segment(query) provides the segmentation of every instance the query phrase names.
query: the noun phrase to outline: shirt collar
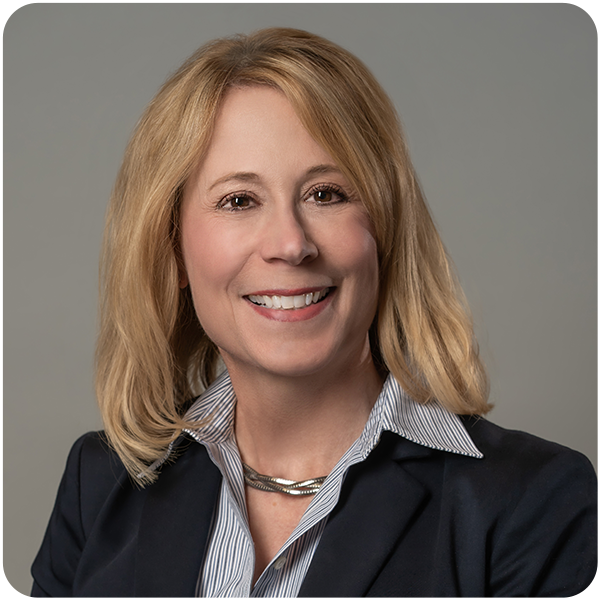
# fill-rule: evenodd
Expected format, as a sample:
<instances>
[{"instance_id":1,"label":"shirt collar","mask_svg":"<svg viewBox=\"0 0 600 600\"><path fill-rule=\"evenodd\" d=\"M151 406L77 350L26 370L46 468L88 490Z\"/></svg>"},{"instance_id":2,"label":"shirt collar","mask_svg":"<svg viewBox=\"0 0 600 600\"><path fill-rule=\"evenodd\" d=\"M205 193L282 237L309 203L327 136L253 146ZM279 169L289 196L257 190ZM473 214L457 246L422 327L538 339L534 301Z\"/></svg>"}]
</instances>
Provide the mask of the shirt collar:
<instances>
[{"instance_id":1,"label":"shirt collar","mask_svg":"<svg viewBox=\"0 0 600 600\"><path fill-rule=\"evenodd\" d=\"M378 441L382 431L391 431L414 443L434 449L477 458L484 458L482 454L473 442L461 420L457 415L448 411L436 402L422 404L415 401L406 394L394 377L390 373L386 380L358 442L361 447L361 453L365 458ZM186 431L199 442L220 443L232 439L236 399L228 372L224 370L211 386L199 397L186 414L186 420L198 422L198 426Z\"/></svg>"},{"instance_id":2,"label":"shirt collar","mask_svg":"<svg viewBox=\"0 0 600 600\"><path fill-rule=\"evenodd\" d=\"M484 458L482 454L473 442L460 418L444 408L438 402L419 403L409 397L393 376L389 374L375 404L359 441L363 447L363 454L366 456L377 442L382 431L391 431L414 443L434 449L477 458Z\"/></svg>"}]
</instances>

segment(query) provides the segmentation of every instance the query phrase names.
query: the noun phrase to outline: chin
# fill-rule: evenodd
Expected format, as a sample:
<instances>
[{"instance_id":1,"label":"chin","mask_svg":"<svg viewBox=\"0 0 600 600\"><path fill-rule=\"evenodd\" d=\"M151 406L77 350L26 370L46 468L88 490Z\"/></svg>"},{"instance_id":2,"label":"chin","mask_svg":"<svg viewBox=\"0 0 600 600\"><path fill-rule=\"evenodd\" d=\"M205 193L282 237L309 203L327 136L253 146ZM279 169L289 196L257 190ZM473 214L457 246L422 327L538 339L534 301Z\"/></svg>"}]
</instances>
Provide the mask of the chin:
<instances>
[{"instance_id":1,"label":"chin","mask_svg":"<svg viewBox=\"0 0 600 600\"><path fill-rule=\"evenodd\" d=\"M280 357L271 361L261 361L260 367L263 371L272 375L281 377L298 378L312 376L326 369L330 361L290 359L283 359Z\"/></svg>"},{"instance_id":2,"label":"chin","mask_svg":"<svg viewBox=\"0 0 600 600\"><path fill-rule=\"evenodd\" d=\"M365 342L368 348L367 333L362 334L344 335L338 330L333 331L322 328L317 334L304 337L296 336L268 336L252 335L244 336L244 341L228 339L229 345L219 345L225 364L233 370L253 371L264 376L297 378L306 377L314 377L320 374L332 374L355 367L360 361L365 349Z\"/></svg>"},{"instance_id":3,"label":"chin","mask_svg":"<svg viewBox=\"0 0 600 600\"><path fill-rule=\"evenodd\" d=\"M287 349L281 345L271 352L265 352L264 347L246 360L242 361L251 368L266 375L271 375L277 377L284 377L295 378L313 376L328 369L334 361L335 352L323 352L323 346L318 354L301 344L299 348L296 343L295 348ZM232 365L240 364L239 360L234 357L230 357ZM226 364L230 361L225 360Z\"/></svg>"}]
</instances>

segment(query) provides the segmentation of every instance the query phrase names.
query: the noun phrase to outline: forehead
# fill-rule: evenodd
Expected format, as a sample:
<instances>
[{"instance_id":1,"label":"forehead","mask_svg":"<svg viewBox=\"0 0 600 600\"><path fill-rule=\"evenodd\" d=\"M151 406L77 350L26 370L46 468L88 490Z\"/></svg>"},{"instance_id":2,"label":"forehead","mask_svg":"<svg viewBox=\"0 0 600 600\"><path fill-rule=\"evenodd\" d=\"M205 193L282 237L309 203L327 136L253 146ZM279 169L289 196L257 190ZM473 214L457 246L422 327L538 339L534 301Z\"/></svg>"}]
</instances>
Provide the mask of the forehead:
<instances>
[{"instance_id":1,"label":"forehead","mask_svg":"<svg viewBox=\"0 0 600 600\"><path fill-rule=\"evenodd\" d=\"M254 127L265 126L271 121L270 116L282 121L278 124L288 123L290 128L302 125L291 104L283 92L273 87L257 85L233 86L225 93L218 111L215 124L215 136L222 134L232 128L240 128L244 131L251 132Z\"/></svg>"},{"instance_id":2,"label":"forehead","mask_svg":"<svg viewBox=\"0 0 600 600\"><path fill-rule=\"evenodd\" d=\"M333 163L333 159L312 137L304 127L289 101L281 91L265 86L232 87L226 94L216 118L213 134L200 168L202 173L211 175L229 169L252 172L260 170L289 167L307 168L322 163Z\"/></svg>"}]
</instances>

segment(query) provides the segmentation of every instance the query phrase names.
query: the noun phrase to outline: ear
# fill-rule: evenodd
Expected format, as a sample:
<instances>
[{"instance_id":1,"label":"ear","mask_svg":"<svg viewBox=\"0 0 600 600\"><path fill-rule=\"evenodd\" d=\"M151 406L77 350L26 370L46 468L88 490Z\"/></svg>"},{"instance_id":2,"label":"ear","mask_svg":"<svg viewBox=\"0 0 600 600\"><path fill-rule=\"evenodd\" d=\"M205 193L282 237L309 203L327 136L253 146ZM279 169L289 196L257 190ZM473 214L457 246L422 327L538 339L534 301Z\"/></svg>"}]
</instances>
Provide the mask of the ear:
<instances>
[{"instance_id":1,"label":"ear","mask_svg":"<svg viewBox=\"0 0 600 600\"><path fill-rule=\"evenodd\" d=\"M189 282L189 280L187 274L184 269L180 268L179 271L179 289L183 289L188 286Z\"/></svg>"},{"instance_id":2,"label":"ear","mask_svg":"<svg viewBox=\"0 0 600 600\"><path fill-rule=\"evenodd\" d=\"M177 252L177 260L178 282L179 288L183 289L189 285L189 280L186 269L181 256L180 252Z\"/></svg>"},{"instance_id":3,"label":"ear","mask_svg":"<svg viewBox=\"0 0 600 600\"><path fill-rule=\"evenodd\" d=\"M178 275L178 284L180 289L183 289L189 285L189 280L186 269L184 263L179 243L176 243L174 249Z\"/></svg>"}]
</instances>

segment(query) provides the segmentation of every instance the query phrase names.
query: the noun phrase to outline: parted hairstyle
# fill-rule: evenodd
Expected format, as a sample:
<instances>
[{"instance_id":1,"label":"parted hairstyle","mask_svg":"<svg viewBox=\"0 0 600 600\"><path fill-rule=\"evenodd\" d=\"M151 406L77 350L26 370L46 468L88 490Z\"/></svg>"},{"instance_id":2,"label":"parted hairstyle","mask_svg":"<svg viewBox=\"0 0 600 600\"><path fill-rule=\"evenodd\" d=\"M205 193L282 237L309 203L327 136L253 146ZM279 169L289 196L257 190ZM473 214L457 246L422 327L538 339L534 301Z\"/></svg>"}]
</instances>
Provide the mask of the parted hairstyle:
<instances>
[{"instance_id":1,"label":"parted hairstyle","mask_svg":"<svg viewBox=\"0 0 600 600\"><path fill-rule=\"evenodd\" d=\"M163 455L169 443L186 427L185 412L191 400L216 378L220 353L199 324L188 287L180 290L179 214L183 188L208 148L218 110L227 91L234 86L263 85L279 89L289 100L307 131L331 156L358 193L374 226L380 271L378 311L370 330L371 350L379 367L392 373L412 398L421 403L436 401L455 414L483 414L488 411L487 378L478 351L466 303L429 212L412 165L394 107L382 88L361 61L330 41L304 31L272 27L253 34L215 40L201 47L169 78L146 109L129 142L109 205L101 263L100 329L96 355L96 390L108 439L131 474L143 485L156 477L146 466Z\"/></svg>"}]
</instances>

